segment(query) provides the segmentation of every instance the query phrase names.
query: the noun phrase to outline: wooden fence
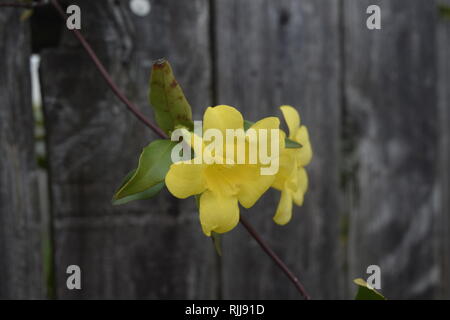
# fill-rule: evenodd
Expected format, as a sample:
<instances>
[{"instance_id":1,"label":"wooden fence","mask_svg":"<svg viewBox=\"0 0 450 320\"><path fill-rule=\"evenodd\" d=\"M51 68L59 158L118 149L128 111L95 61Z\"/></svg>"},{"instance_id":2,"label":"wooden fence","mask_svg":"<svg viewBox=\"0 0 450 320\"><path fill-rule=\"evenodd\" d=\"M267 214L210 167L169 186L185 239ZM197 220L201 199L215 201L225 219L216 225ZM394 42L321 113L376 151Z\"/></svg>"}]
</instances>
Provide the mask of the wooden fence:
<instances>
[{"instance_id":1,"label":"wooden fence","mask_svg":"<svg viewBox=\"0 0 450 320\"><path fill-rule=\"evenodd\" d=\"M208 105L223 104L237 106L250 121L269 115L279 115L278 106L287 103L298 107L309 130L314 151L313 161L309 167L310 187L303 207L295 209L293 222L281 228L271 221L279 195L270 191L254 208L242 212L300 278L314 299L352 299L355 289L351 279L366 276L366 267L373 264L381 266L382 292L389 298L450 298L450 131L450 20L439 14L439 5L450 4L450 0L150 0L151 12L142 18L130 10L128 1L73 1L82 8L82 31L120 87L148 115L147 87L152 60L168 57L198 119ZM299 294L241 226L223 236L223 257L219 260L209 239L202 235L194 201L175 199L166 191L155 199L119 206L111 206L111 197L125 173L136 166L140 150L155 138L112 94L75 38L50 8L36 9L31 19L21 21L19 9L0 7L0 298L110 298L299 299ZM29 59L32 51L41 55L40 79L42 87L47 156L44 170L36 165ZM382 30L366 29L366 8L375 3L382 9ZM66 268L73 263L82 269L82 290L68 290ZM43 203L42 186L49 194L49 211ZM42 183L41 175L48 176L48 184Z\"/></svg>"}]
</instances>

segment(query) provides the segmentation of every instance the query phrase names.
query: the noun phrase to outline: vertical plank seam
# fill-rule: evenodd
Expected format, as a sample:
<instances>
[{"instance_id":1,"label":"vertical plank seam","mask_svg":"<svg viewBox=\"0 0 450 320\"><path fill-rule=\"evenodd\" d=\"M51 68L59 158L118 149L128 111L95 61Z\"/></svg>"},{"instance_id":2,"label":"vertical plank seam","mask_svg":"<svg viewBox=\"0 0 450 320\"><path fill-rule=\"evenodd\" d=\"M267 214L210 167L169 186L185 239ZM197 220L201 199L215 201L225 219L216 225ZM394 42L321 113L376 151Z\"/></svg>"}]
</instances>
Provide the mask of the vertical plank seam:
<instances>
[{"instance_id":1,"label":"vertical plank seam","mask_svg":"<svg viewBox=\"0 0 450 320\"><path fill-rule=\"evenodd\" d=\"M218 49L216 31L217 33L216 22L216 5L215 0L208 0L209 10L209 48L210 66L211 96L211 103L214 107L218 102L218 80L217 73L218 68L217 59ZM214 253L214 262L216 278L216 292L213 293L213 297L222 301L223 297L223 278L222 273L223 267L222 258L218 255Z\"/></svg>"},{"instance_id":2,"label":"vertical plank seam","mask_svg":"<svg viewBox=\"0 0 450 320\"><path fill-rule=\"evenodd\" d=\"M44 138L45 144L45 152L47 159L47 165L45 169L47 173L48 210L48 225L44 227L47 228L48 232L44 241L48 240L48 243L43 244L48 246L49 254L48 261L47 261L49 269L48 274L46 274L46 282L47 298L52 299L58 299L57 294L57 284L55 255L56 249L56 243L54 235L55 222L54 205L54 198L52 190L53 174L49 160L50 151L49 130L50 130L46 105L45 100L45 93L41 85L41 90L43 117L43 124L46 133ZM41 74L41 68L39 68L39 78L42 79Z\"/></svg>"},{"instance_id":3,"label":"vertical plank seam","mask_svg":"<svg viewBox=\"0 0 450 320\"><path fill-rule=\"evenodd\" d=\"M339 153L339 164L338 168L339 180L339 188L343 201L345 205L339 204L340 211L339 228L339 239L344 229L342 222L348 212L345 212L349 204L345 204L347 200L346 193L346 186L342 183L343 169L345 172L346 152L344 149L345 141L345 128L346 120L348 115L347 104L346 85L347 81L346 72L346 44L345 21L345 0L339 0L338 7L338 23L339 29L338 34L339 38L338 40L339 60L338 64L339 74L339 84L338 88L340 97L339 98L339 110L340 114L339 121L339 138L340 142ZM349 272L348 250L349 244L349 239L347 235L347 241L341 245L340 249L341 253L340 269L342 273L341 286L344 297L350 295L348 282ZM349 233L350 226L348 226L346 232ZM349 217L347 217L347 221L349 221Z\"/></svg>"}]
</instances>

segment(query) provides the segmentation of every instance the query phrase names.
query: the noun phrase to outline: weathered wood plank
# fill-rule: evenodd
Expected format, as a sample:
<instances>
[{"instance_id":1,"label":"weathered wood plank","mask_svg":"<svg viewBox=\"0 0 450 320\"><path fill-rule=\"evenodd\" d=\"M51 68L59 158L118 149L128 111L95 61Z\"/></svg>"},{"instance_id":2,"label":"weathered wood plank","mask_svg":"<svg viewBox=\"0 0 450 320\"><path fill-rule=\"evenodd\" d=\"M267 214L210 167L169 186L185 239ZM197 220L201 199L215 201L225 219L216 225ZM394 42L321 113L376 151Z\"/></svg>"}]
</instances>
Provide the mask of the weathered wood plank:
<instances>
[{"instance_id":1,"label":"weathered wood plank","mask_svg":"<svg viewBox=\"0 0 450 320\"><path fill-rule=\"evenodd\" d=\"M31 44L30 40L28 23L19 21L20 13L17 9L3 8L0 12L0 155L0 272L0 299L30 299L43 298L46 293L42 273L42 263L40 218L37 204L36 161L34 155L34 125L32 111L29 61Z\"/></svg>"},{"instance_id":2,"label":"weathered wood plank","mask_svg":"<svg viewBox=\"0 0 450 320\"><path fill-rule=\"evenodd\" d=\"M270 192L251 210L242 212L300 278L313 298L341 298L340 287L339 237L338 172L340 104L339 85L339 46L338 1L310 0L305 1L287 0L278 1L260 0L244 1L217 0L215 9L216 23L217 103L233 105L243 111L245 117L251 121L272 115L281 115L277 107L283 104L292 104L300 110L304 123L309 127L314 153L312 164L308 167L310 186L303 208L294 208L294 218L286 227L278 227L272 220L279 197L279 192ZM224 237L223 296L227 298L280 299L301 297L285 277L241 226Z\"/></svg>"},{"instance_id":3,"label":"weathered wood plank","mask_svg":"<svg viewBox=\"0 0 450 320\"><path fill-rule=\"evenodd\" d=\"M439 267L436 256L436 235L433 231L439 206L436 200L438 188L436 174L438 139L436 85L436 5L435 1L411 0L364 0L360 1L346 0L344 9L345 23L345 70L346 126L351 129L353 149L349 151L353 173L351 192L349 265L351 278L365 276L367 266L374 264L381 266L382 280L382 292L389 298L434 298L439 284ZM382 30L372 32L366 28L366 8L373 4L380 5L382 12Z\"/></svg>"},{"instance_id":4,"label":"weathered wood plank","mask_svg":"<svg viewBox=\"0 0 450 320\"><path fill-rule=\"evenodd\" d=\"M210 298L215 296L214 252L210 242L202 235L194 200L177 201L165 191L155 199L113 208L110 201L115 189L127 172L136 166L140 151L155 137L131 115L112 94L73 36L66 29L57 48L45 50L42 59L42 72L45 108L49 134L50 174L54 227L57 294L58 298ZM209 9L207 0L186 1L152 1L152 10L147 16L141 17L131 12L127 1L72 1L80 6L82 11L82 30L120 87L125 89L127 95L142 108L148 109L147 90L152 61L165 56L170 60L178 78L197 113L210 104L210 67L208 21ZM80 265L82 272L82 290L77 292L66 290L66 267L71 264Z\"/></svg>"},{"instance_id":5,"label":"weathered wood plank","mask_svg":"<svg viewBox=\"0 0 450 320\"><path fill-rule=\"evenodd\" d=\"M440 130L440 164L438 168L441 186L441 206L440 214L437 225L437 237L439 237L440 247L441 276L440 281L440 298L450 299L450 170L449 166L450 162L450 130L449 126L450 120L450 41L450 17L441 16L439 20L438 29L438 88L439 117L440 121L439 132ZM439 1L440 5L445 5L450 9L450 0Z\"/></svg>"}]
</instances>

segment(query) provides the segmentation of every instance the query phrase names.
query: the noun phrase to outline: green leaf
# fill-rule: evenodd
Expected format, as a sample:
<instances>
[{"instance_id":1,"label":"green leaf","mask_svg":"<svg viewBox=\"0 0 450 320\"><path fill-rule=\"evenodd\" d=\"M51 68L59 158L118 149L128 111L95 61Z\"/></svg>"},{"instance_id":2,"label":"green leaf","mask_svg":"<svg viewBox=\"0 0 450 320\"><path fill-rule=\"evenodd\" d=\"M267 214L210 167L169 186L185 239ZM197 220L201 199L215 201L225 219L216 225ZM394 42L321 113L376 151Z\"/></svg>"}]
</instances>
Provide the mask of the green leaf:
<instances>
[{"instance_id":1,"label":"green leaf","mask_svg":"<svg viewBox=\"0 0 450 320\"><path fill-rule=\"evenodd\" d=\"M128 203L132 201L139 200L143 200L151 198L160 192L165 185L165 182L161 182L142 192L127 196L118 200L112 200L112 204L115 205L120 205ZM133 170L127 174L119 188L119 190L128 182L135 173L137 169Z\"/></svg>"},{"instance_id":2,"label":"green leaf","mask_svg":"<svg viewBox=\"0 0 450 320\"><path fill-rule=\"evenodd\" d=\"M285 140L285 148L302 148L302 146L301 144L286 137ZM247 121L249 120L244 120L244 130L247 131L254 123L255 122Z\"/></svg>"},{"instance_id":3,"label":"green leaf","mask_svg":"<svg viewBox=\"0 0 450 320\"><path fill-rule=\"evenodd\" d=\"M213 244L217 254L220 256L222 256L222 250L221 235L217 233L212 231L211 234L211 238L213 242Z\"/></svg>"},{"instance_id":4,"label":"green leaf","mask_svg":"<svg viewBox=\"0 0 450 320\"><path fill-rule=\"evenodd\" d=\"M254 122L246 120L244 120L244 131L247 131L254 123Z\"/></svg>"},{"instance_id":5,"label":"green leaf","mask_svg":"<svg viewBox=\"0 0 450 320\"><path fill-rule=\"evenodd\" d=\"M439 15L444 18L449 19L450 19L450 6L445 5L441 4L442 5L438 5Z\"/></svg>"},{"instance_id":6,"label":"green leaf","mask_svg":"<svg viewBox=\"0 0 450 320\"><path fill-rule=\"evenodd\" d=\"M144 200L149 199L155 196L156 195L164 188L165 184L164 182L161 182L151 187L145 191L128 196L125 197L117 200L113 200L112 203L114 205L120 205L128 203L132 201L139 200Z\"/></svg>"},{"instance_id":7,"label":"green leaf","mask_svg":"<svg viewBox=\"0 0 450 320\"><path fill-rule=\"evenodd\" d=\"M128 183L131 178L132 178L136 171L136 169L134 169L128 173L123 179L120 186L117 191L121 189L126 183Z\"/></svg>"},{"instance_id":8,"label":"green leaf","mask_svg":"<svg viewBox=\"0 0 450 320\"><path fill-rule=\"evenodd\" d=\"M299 143L295 141L288 138L285 138L285 148L302 148L302 145Z\"/></svg>"},{"instance_id":9,"label":"green leaf","mask_svg":"<svg viewBox=\"0 0 450 320\"><path fill-rule=\"evenodd\" d=\"M169 135L177 127L185 127L189 130L193 130L192 113L191 108L180 86L174 77L172 69L168 61L162 59L157 61L153 64L150 82L150 91L149 96L151 105L154 109L156 121L161 129Z\"/></svg>"},{"instance_id":10,"label":"green leaf","mask_svg":"<svg viewBox=\"0 0 450 320\"><path fill-rule=\"evenodd\" d=\"M140 156L138 167L134 173L130 173L131 177L122 185L114 196L113 200L118 200L146 191L151 188L164 181L166 175L172 162L171 159L171 154L172 148L178 143L170 140L156 140L144 148ZM156 187L153 191L157 189Z\"/></svg>"},{"instance_id":11,"label":"green leaf","mask_svg":"<svg viewBox=\"0 0 450 320\"><path fill-rule=\"evenodd\" d=\"M386 298L377 291L369 286L363 279L359 278L358 279L354 279L353 281L357 286L358 284L358 291L355 300L386 300Z\"/></svg>"}]
</instances>

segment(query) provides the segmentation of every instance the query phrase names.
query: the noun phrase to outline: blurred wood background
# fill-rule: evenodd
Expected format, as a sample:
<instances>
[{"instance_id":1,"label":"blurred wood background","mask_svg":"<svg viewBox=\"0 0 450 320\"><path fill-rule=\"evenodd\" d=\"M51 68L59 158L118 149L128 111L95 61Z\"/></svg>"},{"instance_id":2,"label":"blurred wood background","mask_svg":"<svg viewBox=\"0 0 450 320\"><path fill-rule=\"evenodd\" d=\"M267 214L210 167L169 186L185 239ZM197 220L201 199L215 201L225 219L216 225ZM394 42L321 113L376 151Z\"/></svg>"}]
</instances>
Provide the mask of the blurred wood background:
<instances>
[{"instance_id":1,"label":"blurred wood background","mask_svg":"<svg viewBox=\"0 0 450 320\"><path fill-rule=\"evenodd\" d=\"M450 20L439 13L439 6L450 5L450 0L151 0L151 13L141 17L131 10L128 1L73 1L82 8L82 31L116 81L130 99L151 117L147 99L148 81L152 60L168 57L198 119L208 105L227 104L238 107L249 121L280 113L278 107L284 103L296 106L309 129L315 157L308 169L310 185L303 207L296 207L293 220L285 228L275 225L272 219L280 193L269 191L253 209L241 211L298 276L314 299L352 299L355 291L353 278L367 278L366 268L373 264L381 266L382 292L389 299L450 298L450 111ZM155 199L112 207L111 198L124 175L136 166L139 153L155 136L128 113L106 85L75 38L50 8L36 9L31 19L20 21L21 10L0 7L0 298L119 299L300 299L299 294L241 226L223 236L223 257L219 260L209 239L202 235L194 200L177 200L165 190ZM41 55L39 74L43 99L46 159L36 164L29 58L32 52ZM382 29L373 31L366 29L367 6L377 4L382 10ZM82 269L82 290L68 290L66 268L73 263Z\"/></svg>"}]
</instances>

